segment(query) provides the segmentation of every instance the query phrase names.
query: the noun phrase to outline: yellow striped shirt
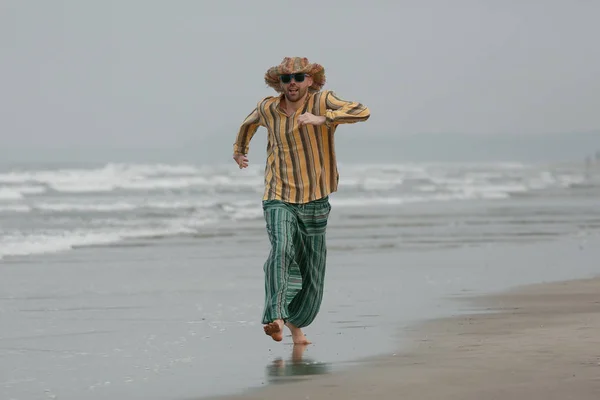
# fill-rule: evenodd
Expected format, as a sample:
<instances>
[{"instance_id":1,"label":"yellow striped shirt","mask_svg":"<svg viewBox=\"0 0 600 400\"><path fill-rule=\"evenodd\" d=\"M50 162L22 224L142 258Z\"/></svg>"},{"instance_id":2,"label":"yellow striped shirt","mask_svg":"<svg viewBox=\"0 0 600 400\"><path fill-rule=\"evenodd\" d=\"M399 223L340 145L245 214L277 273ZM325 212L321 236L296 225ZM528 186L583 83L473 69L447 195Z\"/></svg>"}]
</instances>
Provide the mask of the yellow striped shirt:
<instances>
[{"instance_id":1,"label":"yellow striped shirt","mask_svg":"<svg viewBox=\"0 0 600 400\"><path fill-rule=\"evenodd\" d=\"M260 100L256 107L245 119L240 128L233 148L234 154L248 154L250 141L260 126L265 127L268 133L266 166L264 179L265 187L263 200L280 200L292 203L304 203L322 198L337 190L339 178L334 145L334 132L339 124L366 121L370 116L370 110L360 103L342 100L333 91L321 91L308 94L305 104L289 117L279 107L282 96L270 96ZM305 112L327 117L325 124L319 126L307 125L298 127L298 117Z\"/></svg>"}]
</instances>

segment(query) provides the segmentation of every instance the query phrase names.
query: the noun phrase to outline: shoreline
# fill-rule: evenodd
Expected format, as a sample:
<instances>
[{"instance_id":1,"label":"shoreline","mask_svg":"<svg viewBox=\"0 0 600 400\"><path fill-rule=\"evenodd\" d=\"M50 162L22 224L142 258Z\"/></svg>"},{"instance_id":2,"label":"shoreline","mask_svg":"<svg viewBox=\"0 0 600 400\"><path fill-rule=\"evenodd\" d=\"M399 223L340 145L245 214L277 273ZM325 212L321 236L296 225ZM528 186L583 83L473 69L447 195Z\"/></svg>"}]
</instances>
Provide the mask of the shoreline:
<instances>
[{"instance_id":1,"label":"shoreline","mask_svg":"<svg viewBox=\"0 0 600 400\"><path fill-rule=\"evenodd\" d=\"M299 381L250 390L238 395L206 397L200 399L239 400L263 399L278 395L291 399L361 399L370 396L380 399L446 399L450 400L503 399L527 400L548 399L565 399L590 400L600 398L600 275L588 278L518 286L499 293L461 297L457 299L470 308L468 313L423 321L401 332L409 344L392 355L373 357L363 360L355 367L327 375L298 377ZM302 362L298 362L298 368L302 368Z\"/></svg>"}]
</instances>

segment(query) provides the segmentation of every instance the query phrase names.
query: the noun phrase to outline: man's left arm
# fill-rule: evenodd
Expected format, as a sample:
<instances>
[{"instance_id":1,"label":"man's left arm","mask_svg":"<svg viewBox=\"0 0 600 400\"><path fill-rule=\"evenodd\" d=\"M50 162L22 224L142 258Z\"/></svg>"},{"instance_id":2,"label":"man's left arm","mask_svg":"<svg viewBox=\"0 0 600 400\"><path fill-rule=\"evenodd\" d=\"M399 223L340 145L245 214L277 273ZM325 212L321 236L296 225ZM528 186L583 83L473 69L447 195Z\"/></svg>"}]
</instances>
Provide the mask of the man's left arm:
<instances>
[{"instance_id":1,"label":"man's left arm","mask_svg":"<svg viewBox=\"0 0 600 400\"><path fill-rule=\"evenodd\" d=\"M326 101L325 124L328 126L353 123L364 121L370 118L370 112L369 108L359 102L347 101L340 98L332 91L328 91L326 97Z\"/></svg>"}]
</instances>

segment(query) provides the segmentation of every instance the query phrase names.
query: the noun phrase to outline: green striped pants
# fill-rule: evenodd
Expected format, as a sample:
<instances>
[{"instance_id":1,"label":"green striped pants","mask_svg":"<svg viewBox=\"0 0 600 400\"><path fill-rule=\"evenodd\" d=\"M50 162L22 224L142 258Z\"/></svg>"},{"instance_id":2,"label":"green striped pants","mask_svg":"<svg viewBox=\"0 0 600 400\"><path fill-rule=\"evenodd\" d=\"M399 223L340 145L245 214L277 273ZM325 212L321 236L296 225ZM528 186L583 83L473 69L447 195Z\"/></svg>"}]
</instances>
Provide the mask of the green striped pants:
<instances>
[{"instance_id":1,"label":"green striped pants","mask_svg":"<svg viewBox=\"0 0 600 400\"><path fill-rule=\"evenodd\" d=\"M273 200L263 201L263 209L271 250L264 265L265 283L265 301L262 321L265 325L279 318L300 328L305 327L312 323L319 311L323 295L327 251L325 237L328 218L331 208L328 197L307 203L296 204Z\"/></svg>"}]
</instances>

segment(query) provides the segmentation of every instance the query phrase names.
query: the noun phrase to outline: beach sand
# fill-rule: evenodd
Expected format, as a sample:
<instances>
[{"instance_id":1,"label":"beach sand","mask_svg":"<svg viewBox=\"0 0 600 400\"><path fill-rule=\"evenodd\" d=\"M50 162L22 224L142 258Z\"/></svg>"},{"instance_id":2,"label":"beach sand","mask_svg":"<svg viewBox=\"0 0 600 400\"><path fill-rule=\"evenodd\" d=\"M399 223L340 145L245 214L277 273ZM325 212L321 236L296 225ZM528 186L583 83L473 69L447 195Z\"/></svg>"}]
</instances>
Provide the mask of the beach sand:
<instances>
[{"instance_id":1,"label":"beach sand","mask_svg":"<svg viewBox=\"0 0 600 400\"><path fill-rule=\"evenodd\" d=\"M401 334L410 336L412 346L396 354L365 361L363 365L344 372L318 376L282 385L273 385L238 396L221 397L221 399L261 399L281 397L288 399L397 399L492 400L496 399L559 400L571 399L584 400L600 399L600 278L524 286L501 294L463 299L474 309L468 314L429 321Z\"/></svg>"}]
</instances>

